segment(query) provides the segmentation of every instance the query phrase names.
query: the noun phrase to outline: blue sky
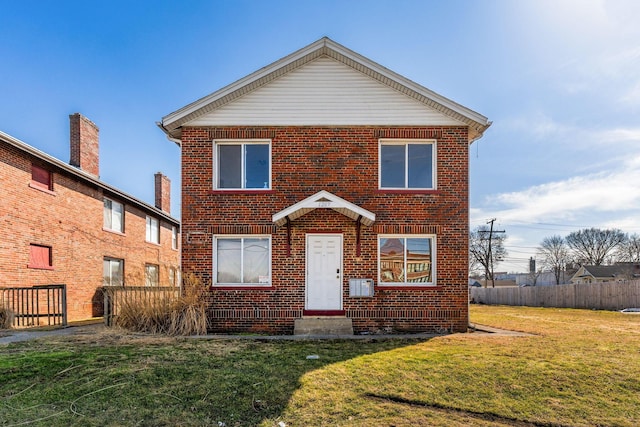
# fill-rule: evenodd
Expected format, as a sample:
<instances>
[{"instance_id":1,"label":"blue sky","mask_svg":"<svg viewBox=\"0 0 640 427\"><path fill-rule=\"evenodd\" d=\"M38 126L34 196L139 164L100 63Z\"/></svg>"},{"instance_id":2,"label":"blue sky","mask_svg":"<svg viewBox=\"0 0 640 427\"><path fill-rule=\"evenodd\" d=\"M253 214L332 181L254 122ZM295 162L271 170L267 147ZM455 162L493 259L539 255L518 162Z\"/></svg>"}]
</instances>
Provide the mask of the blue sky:
<instances>
[{"instance_id":1,"label":"blue sky","mask_svg":"<svg viewBox=\"0 0 640 427\"><path fill-rule=\"evenodd\" d=\"M500 270L524 271L542 238L555 234L563 235L584 227L616 227L630 233L640 233L640 24L640 2L591 0L379 1L346 0L246 1L66 1L0 0L0 130L68 162L68 115L79 111L100 126L101 179L153 204L153 173L163 171L172 181L172 211L179 217L179 150L155 125L162 117L318 39L325 36L414 81L488 117L494 124L471 149L471 228L496 217L496 228L507 231L509 257Z\"/></svg>"}]
</instances>

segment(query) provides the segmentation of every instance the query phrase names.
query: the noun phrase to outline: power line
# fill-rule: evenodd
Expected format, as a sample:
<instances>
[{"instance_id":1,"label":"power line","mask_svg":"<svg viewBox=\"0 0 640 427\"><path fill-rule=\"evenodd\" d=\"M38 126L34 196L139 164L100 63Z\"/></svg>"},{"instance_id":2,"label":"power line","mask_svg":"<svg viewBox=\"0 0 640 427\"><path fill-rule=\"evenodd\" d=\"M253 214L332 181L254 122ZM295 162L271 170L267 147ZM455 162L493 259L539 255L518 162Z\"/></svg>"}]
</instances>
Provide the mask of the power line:
<instances>
[{"instance_id":1,"label":"power line","mask_svg":"<svg viewBox=\"0 0 640 427\"><path fill-rule=\"evenodd\" d=\"M494 233L505 233L505 230L495 230L495 232L493 228L496 217L487 222L487 224L490 224L489 237L488 248L489 262L491 278L492 282L492 287L495 287L495 282L493 266L492 238ZM487 269L485 269L485 285L488 278L487 275ZM478 233L486 233L486 230L478 230Z\"/></svg>"}]
</instances>

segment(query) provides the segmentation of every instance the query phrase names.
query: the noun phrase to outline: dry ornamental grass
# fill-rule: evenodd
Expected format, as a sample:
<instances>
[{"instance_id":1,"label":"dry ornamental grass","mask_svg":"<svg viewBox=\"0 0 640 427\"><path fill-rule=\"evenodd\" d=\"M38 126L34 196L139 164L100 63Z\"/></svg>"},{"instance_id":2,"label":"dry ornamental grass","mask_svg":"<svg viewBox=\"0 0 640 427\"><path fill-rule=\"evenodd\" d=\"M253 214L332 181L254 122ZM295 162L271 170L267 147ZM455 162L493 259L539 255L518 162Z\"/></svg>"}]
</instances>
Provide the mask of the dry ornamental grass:
<instances>
[{"instance_id":1,"label":"dry ornamental grass","mask_svg":"<svg viewBox=\"0 0 640 427\"><path fill-rule=\"evenodd\" d=\"M182 294L176 297L169 293L151 294L144 298L123 298L120 302L117 315L113 321L116 326L132 331L156 334L179 335L202 335L207 333L207 322L205 306L202 297L205 288L199 282L192 280L185 283Z\"/></svg>"}]
</instances>

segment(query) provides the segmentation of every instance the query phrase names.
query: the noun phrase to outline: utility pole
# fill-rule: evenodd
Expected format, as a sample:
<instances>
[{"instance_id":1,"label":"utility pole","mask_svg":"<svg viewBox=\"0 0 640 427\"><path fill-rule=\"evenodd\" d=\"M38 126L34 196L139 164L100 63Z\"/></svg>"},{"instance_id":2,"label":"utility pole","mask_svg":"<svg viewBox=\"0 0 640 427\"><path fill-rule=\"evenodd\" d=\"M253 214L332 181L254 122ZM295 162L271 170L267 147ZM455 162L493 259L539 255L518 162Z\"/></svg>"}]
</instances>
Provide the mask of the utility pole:
<instances>
[{"instance_id":1,"label":"utility pole","mask_svg":"<svg viewBox=\"0 0 640 427\"><path fill-rule=\"evenodd\" d=\"M491 225L489 231L484 230L478 231L484 233L489 232L489 240L488 244L487 257L486 256L488 266L485 270L485 288L488 281L489 270L490 268L490 274L492 282L492 287L495 288L495 280L493 266L492 238L494 233L505 233L505 230L495 230L495 232L493 228L496 217L486 222Z\"/></svg>"}]
</instances>

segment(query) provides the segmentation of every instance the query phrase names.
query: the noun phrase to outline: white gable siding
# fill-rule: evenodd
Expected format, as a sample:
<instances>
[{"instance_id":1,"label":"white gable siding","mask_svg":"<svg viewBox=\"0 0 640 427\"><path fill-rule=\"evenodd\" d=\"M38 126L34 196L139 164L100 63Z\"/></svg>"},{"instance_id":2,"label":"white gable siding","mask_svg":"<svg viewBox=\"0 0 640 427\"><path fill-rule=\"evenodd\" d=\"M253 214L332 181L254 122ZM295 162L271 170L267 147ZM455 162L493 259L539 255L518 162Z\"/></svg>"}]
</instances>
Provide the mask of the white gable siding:
<instances>
[{"instance_id":1,"label":"white gable siding","mask_svg":"<svg viewBox=\"0 0 640 427\"><path fill-rule=\"evenodd\" d=\"M333 59L323 57L309 63L258 89L220 108L187 123L188 126L258 125L440 125L465 125L398 92Z\"/></svg>"}]
</instances>

